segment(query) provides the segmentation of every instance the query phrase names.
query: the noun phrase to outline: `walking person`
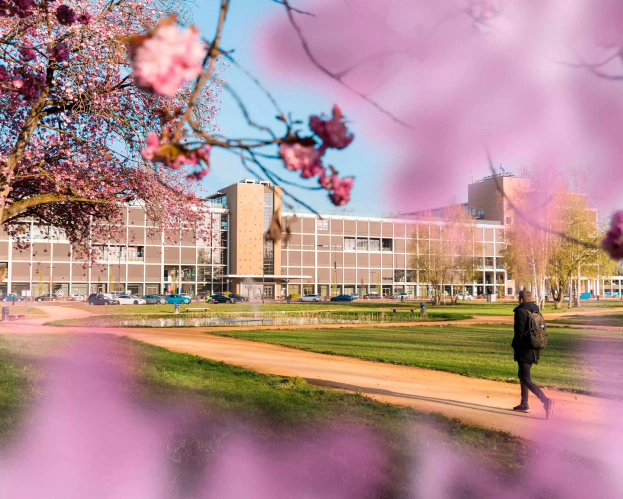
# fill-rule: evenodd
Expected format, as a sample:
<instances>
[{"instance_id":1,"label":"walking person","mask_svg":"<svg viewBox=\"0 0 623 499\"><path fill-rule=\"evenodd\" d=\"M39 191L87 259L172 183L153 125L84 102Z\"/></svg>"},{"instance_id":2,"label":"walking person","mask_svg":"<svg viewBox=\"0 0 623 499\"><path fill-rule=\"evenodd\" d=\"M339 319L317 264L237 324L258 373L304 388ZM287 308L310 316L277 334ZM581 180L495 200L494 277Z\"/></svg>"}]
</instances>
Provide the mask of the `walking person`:
<instances>
[{"instance_id":1,"label":"walking person","mask_svg":"<svg viewBox=\"0 0 623 499\"><path fill-rule=\"evenodd\" d=\"M531 291L522 290L519 294L519 306L514 309L514 335L512 343L512 347L514 350L514 359L518 364L518 374L521 386L521 403L512 410L526 413L530 411L528 400L530 390L543 403L546 413L546 419L550 419L553 415L554 409L554 401L546 396L543 392L531 379L531 369L533 364L538 364L540 356L540 349L535 349L530 339L531 333L529 330L531 321L531 313L540 314L540 308L534 303ZM545 330L544 324L542 329Z\"/></svg>"}]
</instances>

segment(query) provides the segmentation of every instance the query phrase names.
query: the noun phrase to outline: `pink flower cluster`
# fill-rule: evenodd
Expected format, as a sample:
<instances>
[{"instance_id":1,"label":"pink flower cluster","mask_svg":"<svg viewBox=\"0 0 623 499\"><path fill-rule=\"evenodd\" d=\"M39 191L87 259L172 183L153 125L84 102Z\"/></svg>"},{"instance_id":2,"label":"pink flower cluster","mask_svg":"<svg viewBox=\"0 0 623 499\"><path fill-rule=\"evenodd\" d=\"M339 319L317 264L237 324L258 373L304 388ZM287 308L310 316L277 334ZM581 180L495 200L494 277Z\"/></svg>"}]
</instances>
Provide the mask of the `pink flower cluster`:
<instances>
[{"instance_id":1,"label":"pink flower cluster","mask_svg":"<svg viewBox=\"0 0 623 499\"><path fill-rule=\"evenodd\" d=\"M334 205L339 206L343 206L349 203L351 199L351 192L354 185L354 177L347 177L340 179L337 173L333 172L331 176L327 176L326 171L320 176L320 185L331 193L329 196Z\"/></svg>"},{"instance_id":2,"label":"pink flower cluster","mask_svg":"<svg viewBox=\"0 0 623 499\"><path fill-rule=\"evenodd\" d=\"M623 259L623 211L618 211L612 218L610 228L602 242L602 247L611 258L615 260L619 260Z\"/></svg>"},{"instance_id":3,"label":"pink flower cluster","mask_svg":"<svg viewBox=\"0 0 623 499\"><path fill-rule=\"evenodd\" d=\"M31 15L35 4L34 0L0 0L0 17L7 17L11 15L16 15L20 18L25 18Z\"/></svg>"},{"instance_id":4,"label":"pink flower cluster","mask_svg":"<svg viewBox=\"0 0 623 499\"><path fill-rule=\"evenodd\" d=\"M203 62L206 52L200 41L200 35L195 27L182 32L176 25L169 21L160 24L150 35L145 37L138 43L131 46L130 53L134 68L134 78L137 86L147 91L168 97L174 97L182 86L184 82L198 77L203 68Z\"/></svg>"},{"instance_id":5,"label":"pink flower cluster","mask_svg":"<svg viewBox=\"0 0 623 499\"><path fill-rule=\"evenodd\" d=\"M174 170L178 170L184 167L191 167L196 168L186 177L192 180L199 181L209 174L210 169L209 165L211 146L207 145L198 149L188 150L161 143L160 137L156 134L152 132L147 137L146 142L147 146L141 153L144 159L164 164L168 168Z\"/></svg>"},{"instance_id":6,"label":"pink flower cluster","mask_svg":"<svg viewBox=\"0 0 623 499\"><path fill-rule=\"evenodd\" d=\"M314 145L306 145L296 142L294 143L282 143L280 146L280 154L284 162L287 169L291 171L301 171L302 178L311 178L320 175L326 171L322 163L322 158L323 152L315 148Z\"/></svg>"},{"instance_id":7,"label":"pink flower cluster","mask_svg":"<svg viewBox=\"0 0 623 499\"><path fill-rule=\"evenodd\" d=\"M336 104L333 109L332 119L327 119L324 115L311 117L309 123L310 128L322 142L318 148L317 143L313 138L301 139L297 137L288 139L280 144L279 153L289 171L301 171L301 177L306 179L318 176L320 186L330 192L329 196L334 205L341 206L346 205L349 201L354 182L354 177L340 179L336 171L331 167L332 174L328 176L327 169L323 166L322 159L327 149L331 148L341 150L351 144L355 136L349 132L345 124L344 116Z\"/></svg>"},{"instance_id":8,"label":"pink flower cluster","mask_svg":"<svg viewBox=\"0 0 623 499\"><path fill-rule=\"evenodd\" d=\"M57 62L66 62L69 58L69 51L64 43L60 43L53 48L50 52L51 58Z\"/></svg>"},{"instance_id":9,"label":"pink flower cluster","mask_svg":"<svg viewBox=\"0 0 623 499\"><path fill-rule=\"evenodd\" d=\"M343 115L339 107L336 104L333 109L333 117L328 121L323 114L321 117L315 116L310 117L309 125L311 129L323 142L321 148L328 148L343 149L350 145L354 139L354 135L350 134L347 129L345 124Z\"/></svg>"},{"instance_id":10,"label":"pink flower cluster","mask_svg":"<svg viewBox=\"0 0 623 499\"><path fill-rule=\"evenodd\" d=\"M45 85L45 76L28 73L24 74L19 74L14 76L12 80L12 85L15 90L27 100L35 100Z\"/></svg>"}]
</instances>

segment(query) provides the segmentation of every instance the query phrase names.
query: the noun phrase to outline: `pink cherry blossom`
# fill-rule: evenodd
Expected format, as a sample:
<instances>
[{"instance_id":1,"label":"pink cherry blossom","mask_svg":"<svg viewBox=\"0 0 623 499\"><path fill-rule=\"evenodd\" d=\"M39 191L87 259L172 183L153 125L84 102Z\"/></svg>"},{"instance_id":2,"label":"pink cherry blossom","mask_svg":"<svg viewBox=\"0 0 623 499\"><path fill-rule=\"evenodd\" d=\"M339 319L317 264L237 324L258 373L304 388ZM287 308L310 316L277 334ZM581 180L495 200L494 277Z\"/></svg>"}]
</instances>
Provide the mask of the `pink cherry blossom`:
<instances>
[{"instance_id":1,"label":"pink cherry blossom","mask_svg":"<svg viewBox=\"0 0 623 499\"><path fill-rule=\"evenodd\" d=\"M610 228L602 242L602 247L611 258L615 260L619 260L623 259L623 211L618 211L612 218Z\"/></svg>"},{"instance_id":2,"label":"pink cherry blossom","mask_svg":"<svg viewBox=\"0 0 623 499\"><path fill-rule=\"evenodd\" d=\"M68 26L72 25L76 21L77 17L75 11L70 7L66 5L62 5L57 8L56 12L56 16L58 21L61 25Z\"/></svg>"},{"instance_id":3,"label":"pink cherry blossom","mask_svg":"<svg viewBox=\"0 0 623 499\"><path fill-rule=\"evenodd\" d=\"M321 160L323 153L312 146L303 145L299 143L282 143L280 146L280 154L284 162L287 169L291 171L301 171L302 178L311 178L321 174L324 170Z\"/></svg>"},{"instance_id":4,"label":"pink cherry blossom","mask_svg":"<svg viewBox=\"0 0 623 499\"><path fill-rule=\"evenodd\" d=\"M182 86L184 82L196 78L201 72L206 51L200 40L199 32L194 27L182 32L176 25L170 24L161 25L139 45L131 48L131 56L134 68L134 78L137 85L143 89L164 96L170 97L175 96Z\"/></svg>"},{"instance_id":5,"label":"pink cherry blossom","mask_svg":"<svg viewBox=\"0 0 623 499\"><path fill-rule=\"evenodd\" d=\"M354 135L350 134L345 125L343 115L339 107L336 104L333 109L333 117L329 120L323 119L326 117L311 116L309 125L312 130L323 142L323 147L327 148L344 149L354 140Z\"/></svg>"},{"instance_id":6,"label":"pink cherry blossom","mask_svg":"<svg viewBox=\"0 0 623 499\"><path fill-rule=\"evenodd\" d=\"M329 196L334 205L339 206L343 206L349 203L351 199L351 192L354 186L354 177L348 177L341 179L335 175L332 179L332 185L333 191Z\"/></svg>"},{"instance_id":7,"label":"pink cherry blossom","mask_svg":"<svg viewBox=\"0 0 623 499\"><path fill-rule=\"evenodd\" d=\"M65 44L61 43L54 47L51 51L51 57L57 62L64 62L68 60L69 56L69 52Z\"/></svg>"},{"instance_id":8,"label":"pink cherry blossom","mask_svg":"<svg viewBox=\"0 0 623 499\"><path fill-rule=\"evenodd\" d=\"M23 88L24 84L24 82L21 78L17 77L12 81L13 86L17 89L19 89Z\"/></svg>"}]
</instances>

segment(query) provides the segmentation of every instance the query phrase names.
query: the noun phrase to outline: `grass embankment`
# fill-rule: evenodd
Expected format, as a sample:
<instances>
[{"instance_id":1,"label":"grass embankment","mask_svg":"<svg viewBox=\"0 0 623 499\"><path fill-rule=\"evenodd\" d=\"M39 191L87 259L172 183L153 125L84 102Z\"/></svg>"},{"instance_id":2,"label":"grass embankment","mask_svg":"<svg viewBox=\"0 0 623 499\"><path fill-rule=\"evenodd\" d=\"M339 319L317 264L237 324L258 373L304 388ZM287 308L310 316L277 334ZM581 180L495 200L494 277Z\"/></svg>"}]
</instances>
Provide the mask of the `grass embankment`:
<instances>
[{"instance_id":1,"label":"grass embankment","mask_svg":"<svg viewBox=\"0 0 623 499\"><path fill-rule=\"evenodd\" d=\"M588 326L596 326L623 327L623 314L617 314L619 315L605 313L605 314L585 316L571 315L562 319L557 319L550 321L551 324Z\"/></svg>"},{"instance_id":2,"label":"grass embankment","mask_svg":"<svg viewBox=\"0 0 623 499\"><path fill-rule=\"evenodd\" d=\"M442 312L432 312L423 318L420 313L412 313L408 310L399 310L394 311L353 311L349 310L321 311L299 311L263 312L259 313L235 311L195 313L191 312L174 315L170 314L137 314L115 315L98 315L86 318L51 321L48 325L60 327L211 327L232 326L241 325L246 326L255 325L251 322L243 322L262 319L268 321L265 325L274 325L286 327L290 325L308 325L313 328L316 324L380 324L389 323L450 321L468 319L473 316L458 314L446 314ZM214 323L213 319L218 319L219 323Z\"/></svg>"},{"instance_id":3,"label":"grass embankment","mask_svg":"<svg viewBox=\"0 0 623 499\"><path fill-rule=\"evenodd\" d=\"M350 329L258 330L246 332L222 332L216 329L211 334L263 342L327 354L337 355L443 371L479 378L517 383L517 365L513 360L513 353L510 346L513 334L511 326L471 326L453 325L432 327L426 326L407 328L396 327L388 328L377 327ZM586 359L579 350L581 342L610 342L623 348L623 333L549 327L549 345L542 355L542 361L533 370L534 379L544 386L583 393L592 393L585 369ZM585 343L581 348L588 348Z\"/></svg>"},{"instance_id":4,"label":"grass embankment","mask_svg":"<svg viewBox=\"0 0 623 499\"><path fill-rule=\"evenodd\" d=\"M200 469L224 443L223 439L244 433L266 443L284 443L319 429L328 430L350 427L362 427L372 431L379 437L389 458L386 497L406 496L405 491L417 476L417 459L414 463L414 451L424 449L434 440L441 440L446 448L486 462L501 472L501 478L524 468L529 450L524 442L507 434L472 427L438 416L423 415L412 410L378 403L358 394L350 394L316 388L302 380L266 375L184 354L179 354L123 338L90 337L90 341L113 341L127 356L125 370L138 382L126 387L138 402L145 402L164 410L179 404L199 407L206 421L199 436L173 435L177 440L169 446L176 455L187 470L180 470L180 475L188 474L188 469ZM40 389L43 368L39 362L47 348L50 355L72 336L30 336L0 336L0 448L18 436L20 423L27 415L27 407L34 402ZM324 447L321 452L332 452Z\"/></svg>"},{"instance_id":5,"label":"grass embankment","mask_svg":"<svg viewBox=\"0 0 623 499\"><path fill-rule=\"evenodd\" d=\"M10 308L10 314L13 315L24 314L28 316L42 316L46 315L44 310L40 308L33 307L27 306L19 306L7 305L6 303L2 303L1 306Z\"/></svg>"}]
</instances>

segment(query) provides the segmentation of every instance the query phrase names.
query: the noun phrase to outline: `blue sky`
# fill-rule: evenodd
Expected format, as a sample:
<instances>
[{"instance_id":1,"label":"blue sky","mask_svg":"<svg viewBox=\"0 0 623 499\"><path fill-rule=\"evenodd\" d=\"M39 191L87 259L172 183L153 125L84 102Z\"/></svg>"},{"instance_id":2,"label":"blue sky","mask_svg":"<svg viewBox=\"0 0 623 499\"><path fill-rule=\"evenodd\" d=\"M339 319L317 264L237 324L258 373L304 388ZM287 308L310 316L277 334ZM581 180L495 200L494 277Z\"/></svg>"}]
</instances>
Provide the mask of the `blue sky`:
<instances>
[{"instance_id":1,"label":"blue sky","mask_svg":"<svg viewBox=\"0 0 623 499\"><path fill-rule=\"evenodd\" d=\"M284 15L283 7L269 0L240 0L233 2L224 34L223 49L235 49L234 57L261 80L277 98L282 108L305 122L311 114L329 113L336 101L329 92L302 87L299 83L275 79L255 58L254 43L258 42L258 30L276 16ZM345 209L349 212L360 215L387 214L395 210L383 200L387 197L380 192L378 171L391 169L396 158L388 154L386 149L374 145L374 140L366 140L358 130L357 116L348 115L351 120L350 127L356 135L356 140L345 150L327 152L327 164L333 164L343 176L352 175L357 179L351 203ZM252 83L235 68L228 68L223 76L244 99L255 120L273 126L279 131L274 110ZM222 151L213 151L212 170L203 185L204 190L211 192L245 178L252 178L236 157ZM222 96L223 104L217 121L222 133L231 137L254 137L257 132L247 126L236 104L225 91ZM210 39L213 35L219 2L212 0L198 0L194 15L194 21L206 38ZM332 205L324 191L308 191L293 189L294 193L321 213L343 212L344 208L337 208ZM272 165L280 175L293 181L299 180L298 174L286 171L281 163L273 161ZM308 185L317 185L315 181L307 180Z\"/></svg>"}]
</instances>

